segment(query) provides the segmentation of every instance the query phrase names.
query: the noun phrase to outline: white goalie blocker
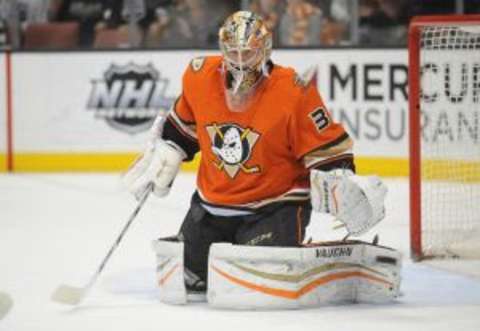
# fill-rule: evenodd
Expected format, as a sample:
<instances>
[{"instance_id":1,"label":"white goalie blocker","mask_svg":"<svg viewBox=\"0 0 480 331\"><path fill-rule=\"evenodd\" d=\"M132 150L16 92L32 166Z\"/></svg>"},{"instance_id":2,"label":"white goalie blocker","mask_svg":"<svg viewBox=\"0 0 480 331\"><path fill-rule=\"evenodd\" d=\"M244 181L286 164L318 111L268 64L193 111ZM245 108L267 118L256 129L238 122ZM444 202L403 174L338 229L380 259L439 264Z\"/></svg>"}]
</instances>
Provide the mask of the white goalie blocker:
<instances>
[{"instance_id":1,"label":"white goalie blocker","mask_svg":"<svg viewBox=\"0 0 480 331\"><path fill-rule=\"evenodd\" d=\"M389 303L399 296L401 263L401 254L393 249L357 241L347 241L308 247L295 248L244 246L221 243L213 244L210 249L209 260L207 300L210 306L218 308L239 309L297 309L336 304L359 303ZM184 304L189 302L184 285L183 266L183 243L158 240L153 243L157 258L157 277L160 288L160 299L164 302L174 304Z\"/></svg>"}]
</instances>

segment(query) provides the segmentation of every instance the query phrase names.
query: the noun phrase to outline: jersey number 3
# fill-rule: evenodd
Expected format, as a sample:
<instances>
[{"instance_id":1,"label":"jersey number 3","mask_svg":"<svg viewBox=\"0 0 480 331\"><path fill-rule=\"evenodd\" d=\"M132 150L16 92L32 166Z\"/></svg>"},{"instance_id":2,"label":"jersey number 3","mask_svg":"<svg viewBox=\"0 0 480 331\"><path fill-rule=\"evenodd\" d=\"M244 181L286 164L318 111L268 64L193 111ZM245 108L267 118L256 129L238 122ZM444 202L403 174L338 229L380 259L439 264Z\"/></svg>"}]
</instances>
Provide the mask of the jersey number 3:
<instances>
[{"instance_id":1,"label":"jersey number 3","mask_svg":"<svg viewBox=\"0 0 480 331\"><path fill-rule=\"evenodd\" d=\"M312 120L318 131L322 131L324 128L328 126L330 121L328 116L326 113L324 108L320 107L319 107L309 114L309 116Z\"/></svg>"}]
</instances>

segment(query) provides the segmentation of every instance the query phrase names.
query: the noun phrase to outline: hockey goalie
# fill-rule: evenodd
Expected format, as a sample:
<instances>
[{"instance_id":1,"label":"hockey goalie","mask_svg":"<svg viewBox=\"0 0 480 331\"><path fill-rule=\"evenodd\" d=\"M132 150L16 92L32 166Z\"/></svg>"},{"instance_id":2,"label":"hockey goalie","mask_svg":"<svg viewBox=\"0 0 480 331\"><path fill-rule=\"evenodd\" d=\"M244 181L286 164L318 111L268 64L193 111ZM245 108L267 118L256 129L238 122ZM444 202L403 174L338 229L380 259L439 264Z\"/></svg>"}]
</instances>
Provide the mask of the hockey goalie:
<instances>
[{"instance_id":1,"label":"hockey goalie","mask_svg":"<svg viewBox=\"0 0 480 331\"><path fill-rule=\"evenodd\" d=\"M365 233L384 218L384 201L387 189L379 178L355 175L352 141L342 126L332 120L315 86L298 76L293 69L281 66L271 61L272 37L259 15L241 10L229 17L219 31L220 56L211 56L193 59L183 75L182 92L167 117L158 117L153 127L153 137L144 153L125 175L125 182L132 193L140 198L153 182L153 193L161 198L167 195L182 162L191 160L197 152L201 152L201 160L197 176L197 187L192 197L190 208L177 235L154 241L161 298L165 302L180 304L204 296L212 306L234 308L294 308L346 302L389 302L399 294L401 259L398 252L390 248L358 241L346 241L314 246L302 244L312 211L333 214L353 236Z\"/></svg>"}]
</instances>

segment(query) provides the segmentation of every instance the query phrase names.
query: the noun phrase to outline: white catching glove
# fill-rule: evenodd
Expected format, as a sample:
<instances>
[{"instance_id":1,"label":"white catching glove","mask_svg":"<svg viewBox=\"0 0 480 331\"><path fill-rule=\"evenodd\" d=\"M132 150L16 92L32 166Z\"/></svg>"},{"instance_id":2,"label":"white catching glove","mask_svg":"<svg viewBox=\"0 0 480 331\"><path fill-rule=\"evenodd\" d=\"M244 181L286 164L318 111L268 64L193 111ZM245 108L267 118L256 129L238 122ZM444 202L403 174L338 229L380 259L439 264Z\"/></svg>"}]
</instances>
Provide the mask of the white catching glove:
<instances>
[{"instance_id":1,"label":"white catching glove","mask_svg":"<svg viewBox=\"0 0 480 331\"><path fill-rule=\"evenodd\" d=\"M173 143L158 138L149 143L143 155L139 157L127 171L123 178L123 182L128 189L138 200L145 194L148 189L149 183L153 183L153 193L159 197L165 197L169 192L172 184L179 170L181 163L186 157L185 153L180 149L176 147Z\"/></svg>"},{"instance_id":2,"label":"white catching glove","mask_svg":"<svg viewBox=\"0 0 480 331\"><path fill-rule=\"evenodd\" d=\"M385 217L385 211L384 204L387 188L381 180L376 176L359 176L348 170L336 170L329 172L325 172L317 170L310 171L311 189L311 197L313 209L318 212L328 213L334 216L344 224L349 234L358 236L367 232Z\"/></svg>"}]
</instances>

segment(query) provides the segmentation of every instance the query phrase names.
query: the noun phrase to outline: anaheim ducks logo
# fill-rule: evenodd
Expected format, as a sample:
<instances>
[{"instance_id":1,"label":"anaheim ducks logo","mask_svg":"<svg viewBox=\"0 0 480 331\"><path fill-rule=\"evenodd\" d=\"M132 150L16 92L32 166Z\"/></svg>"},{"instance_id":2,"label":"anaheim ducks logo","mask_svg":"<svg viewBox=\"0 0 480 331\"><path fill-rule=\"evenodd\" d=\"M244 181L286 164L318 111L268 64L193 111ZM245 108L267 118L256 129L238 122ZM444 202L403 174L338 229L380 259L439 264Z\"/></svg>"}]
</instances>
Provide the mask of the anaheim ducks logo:
<instances>
[{"instance_id":1,"label":"anaheim ducks logo","mask_svg":"<svg viewBox=\"0 0 480 331\"><path fill-rule=\"evenodd\" d=\"M212 151L217 156L218 160L214 162L218 169L224 170L230 178L234 178L238 173L241 170L246 173L256 173L260 172L260 166L254 166L250 167L245 164L250 158L253 148L257 141L260 135L248 128L245 129L233 124L218 125L214 123L206 128L212 143Z\"/></svg>"}]
</instances>

